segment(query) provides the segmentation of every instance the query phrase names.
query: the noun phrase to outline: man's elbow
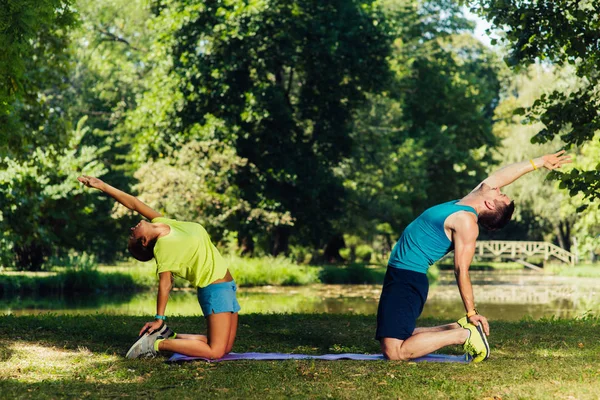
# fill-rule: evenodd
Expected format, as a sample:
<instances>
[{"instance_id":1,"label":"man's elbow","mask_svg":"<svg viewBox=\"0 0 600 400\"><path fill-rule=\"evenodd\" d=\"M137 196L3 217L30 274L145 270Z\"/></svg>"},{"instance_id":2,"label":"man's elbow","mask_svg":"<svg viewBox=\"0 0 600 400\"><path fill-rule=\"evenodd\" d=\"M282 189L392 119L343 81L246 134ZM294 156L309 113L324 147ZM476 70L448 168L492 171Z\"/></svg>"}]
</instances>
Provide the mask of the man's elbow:
<instances>
[{"instance_id":1,"label":"man's elbow","mask_svg":"<svg viewBox=\"0 0 600 400\"><path fill-rule=\"evenodd\" d=\"M455 277L459 277L461 275L468 273L469 267L469 265L459 264L455 264L454 273Z\"/></svg>"}]
</instances>

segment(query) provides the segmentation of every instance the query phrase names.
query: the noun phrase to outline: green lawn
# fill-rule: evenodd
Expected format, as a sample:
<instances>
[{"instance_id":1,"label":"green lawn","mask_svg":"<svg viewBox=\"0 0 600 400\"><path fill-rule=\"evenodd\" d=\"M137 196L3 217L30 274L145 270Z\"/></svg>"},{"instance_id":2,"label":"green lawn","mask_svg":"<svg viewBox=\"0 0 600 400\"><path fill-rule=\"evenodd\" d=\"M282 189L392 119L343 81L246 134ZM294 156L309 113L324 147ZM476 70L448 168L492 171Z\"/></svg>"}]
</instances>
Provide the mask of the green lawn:
<instances>
[{"instance_id":1,"label":"green lawn","mask_svg":"<svg viewBox=\"0 0 600 400\"><path fill-rule=\"evenodd\" d=\"M3 398L111 398L115 397L152 398L373 398L426 399L432 398L475 399L561 398L596 399L600 397L600 328L598 319L507 322L492 323L491 358L484 363L466 365L392 362L326 361L242 361L211 364L200 362L172 365L159 358L152 360L125 360L123 356L143 322L144 318L96 315L62 317L45 315L36 317L0 316L0 392ZM375 317L348 315L244 315L234 351L289 352L303 353L352 352L377 353L378 345L373 339ZM175 317L170 322L175 331L197 331L203 328L203 318ZM445 321L421 321L422 326ZM461 349L454 347L446 352L458 353Z\"/></svg>"}]
</instances>

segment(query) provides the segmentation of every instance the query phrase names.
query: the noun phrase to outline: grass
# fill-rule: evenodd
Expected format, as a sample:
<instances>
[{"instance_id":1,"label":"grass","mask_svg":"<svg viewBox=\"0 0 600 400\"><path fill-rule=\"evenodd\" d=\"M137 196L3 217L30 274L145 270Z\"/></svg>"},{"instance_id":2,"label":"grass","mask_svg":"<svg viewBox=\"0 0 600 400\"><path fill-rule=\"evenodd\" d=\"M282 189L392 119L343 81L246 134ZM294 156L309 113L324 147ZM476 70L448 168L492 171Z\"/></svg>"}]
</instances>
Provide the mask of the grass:
<instances>
[{"instance_id":1,"label":"grass","mask_svg":"<svg viewBox=\"0 0 600 400\"><path fill-rule=\"evenodd\" d=\"M600 277L600 265L578 265L573 267L569 266L561 265L554 265L551 267L551 271L560 276L573 277Z\"/></svg>"},{"instance_id":2,"label":"grass","mask_svg":"<svg viewBox=\"0 0 600 400\"><path fill-rule=\"evenodd\" d=\"M91 316L66 316L43 315L35 317L0 316L0 392L3 398L19 399L50 398L104 398L121 397L144 398L333 398L371 399L375 398L426 399L537 399L560 398L595 399L600 397L599 320L590 318L581 320L550 320L492 323L491 358L484 363L465 365L422 363L347 361L242 361L211 364L199 362L170 365L161 358L150 360L125 360L123 356L145 319L136 317L95 315ZM241 316L238 338L234 351L315 353L343 352L378 353L378 345L373 339L375 317L355 315L253 315ZM178 332L204 330L204 319L191 317L174 317L170 323ZM447 321L425 320L420 325L430 325ZM459 353L459 347L451 347L446 352Z\"/></svg>"}]
</instances>

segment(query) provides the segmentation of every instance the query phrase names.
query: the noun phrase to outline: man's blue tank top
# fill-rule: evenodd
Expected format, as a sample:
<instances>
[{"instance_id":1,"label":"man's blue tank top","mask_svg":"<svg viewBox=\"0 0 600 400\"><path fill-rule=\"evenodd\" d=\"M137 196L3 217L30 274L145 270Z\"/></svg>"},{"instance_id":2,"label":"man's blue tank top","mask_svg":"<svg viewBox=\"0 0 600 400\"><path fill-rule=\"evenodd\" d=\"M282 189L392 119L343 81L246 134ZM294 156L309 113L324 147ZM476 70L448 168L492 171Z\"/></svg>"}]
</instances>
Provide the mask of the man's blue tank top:
<instances>
[{"instance_id":1,"label":"man's blue tank top","mask_svg":"<svg viewBox=\"0 0 600 400\"><path fill-rule=\"evenodd\" d=\"M388 265L392 267L414 271L422 273L426 273L429 267L453 249L453 245L446 235L444 228L444 223L447 217L456 212L461 211L466 211L474 213L477 216L475 209L469 206L459 205L455 204L460 200L454 200L449 202L434 206L425 211L411 223L406 228L391 252Z\"/></svg>"}]
</instances>

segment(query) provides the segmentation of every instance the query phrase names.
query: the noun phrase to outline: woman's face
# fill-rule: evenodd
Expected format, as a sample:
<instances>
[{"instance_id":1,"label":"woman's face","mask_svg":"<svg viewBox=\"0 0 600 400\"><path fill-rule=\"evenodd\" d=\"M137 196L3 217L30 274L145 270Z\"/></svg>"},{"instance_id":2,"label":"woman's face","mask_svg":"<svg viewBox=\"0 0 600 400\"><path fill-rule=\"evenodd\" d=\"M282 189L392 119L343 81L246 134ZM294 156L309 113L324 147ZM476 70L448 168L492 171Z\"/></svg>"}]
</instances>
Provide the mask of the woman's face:
<instances>
[{"instance_id":1,"label":"woman's face","mask_svg":"<svg viewBox=\"0 0 600 400\"><path fill-rule=\"evenodd\" d=\"M147 238L151 227L149 222L142 220L135 226L130 229L130 233L129 240L132 241L137 241L144 238Z\"/></svg>"}]
</instances>

